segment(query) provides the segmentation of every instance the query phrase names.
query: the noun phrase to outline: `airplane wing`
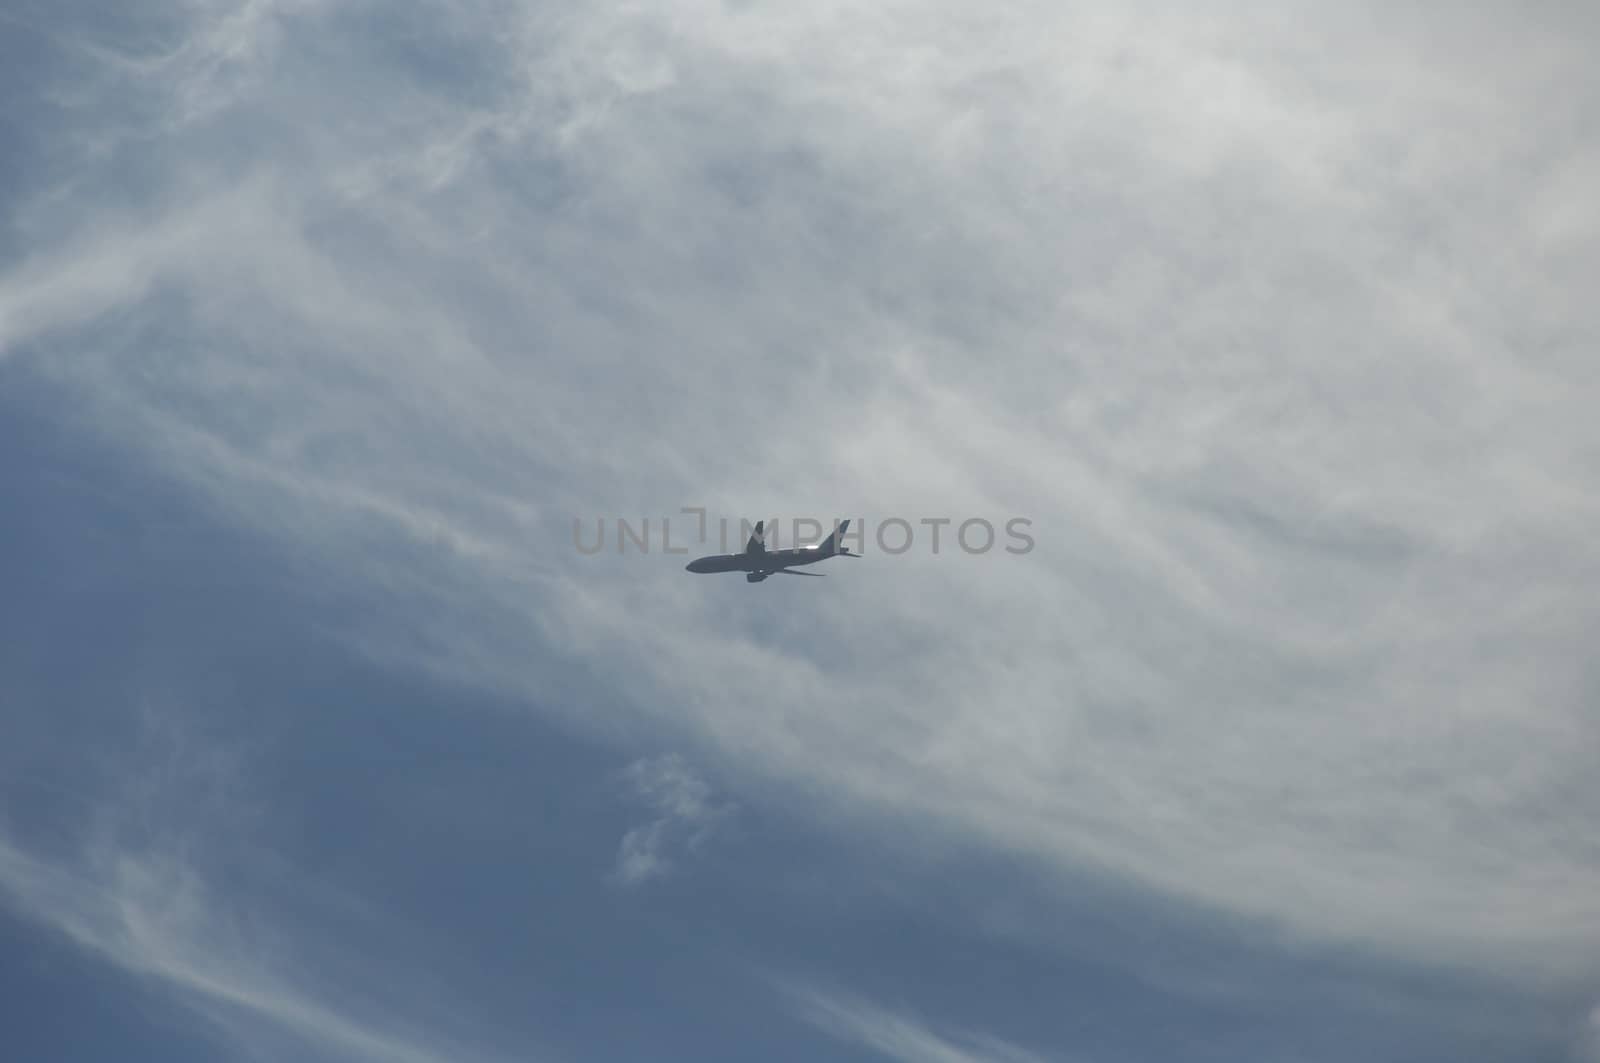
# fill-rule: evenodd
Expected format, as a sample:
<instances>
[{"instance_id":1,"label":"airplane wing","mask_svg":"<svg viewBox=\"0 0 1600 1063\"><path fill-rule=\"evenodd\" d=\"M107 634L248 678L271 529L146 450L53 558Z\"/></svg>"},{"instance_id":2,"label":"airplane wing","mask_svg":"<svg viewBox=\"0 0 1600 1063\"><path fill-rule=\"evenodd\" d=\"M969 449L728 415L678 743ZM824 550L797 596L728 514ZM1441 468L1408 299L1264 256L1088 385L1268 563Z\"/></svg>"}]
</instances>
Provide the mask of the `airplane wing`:
<instances>
[{"instance_id":1,"label":"airplane wing","mask_svg":"<svg viewBox=\"0 0 1600 1063\"><path fill-rule=\"evenodd\" d=\"M765 553L764 536L764 520L759 520L755 526L754 531L747 544L745 552L749 554Z\"/></svg>"}]
</instances>

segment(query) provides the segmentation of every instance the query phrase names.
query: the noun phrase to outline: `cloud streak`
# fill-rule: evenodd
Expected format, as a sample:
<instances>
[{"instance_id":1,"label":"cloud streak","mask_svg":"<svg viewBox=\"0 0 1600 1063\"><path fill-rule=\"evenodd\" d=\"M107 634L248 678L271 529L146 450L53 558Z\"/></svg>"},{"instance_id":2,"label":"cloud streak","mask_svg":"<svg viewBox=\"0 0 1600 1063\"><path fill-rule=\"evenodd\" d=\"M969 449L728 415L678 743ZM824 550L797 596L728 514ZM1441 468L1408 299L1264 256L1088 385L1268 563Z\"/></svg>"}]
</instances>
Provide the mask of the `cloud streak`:
<instances>
[{"instance_id":1,"label":"cloud streak","mask_svg":"<svg viewBox=\"0 0 1600 1063\"><path fill-rule=\"evenodd\" d=\"M435 1002L406 1012L374 1002L407 986L366 959L342 955L284 913L326 887L304 868L296 871L292 889L273 894L283 857L271 849L254 785L243 758L198 731L195 721L176 710L143 704L133 714L139 722L126 746L112 751L87 743L78 747L72 786L52 788L52 797L71 798L70 815L42 820L51 830L0 828L0 905L68 940L98 961L162 987L228 1049L247 1058L311 1050L317 1058L427 1063L501 1058L427 1028L428 1021L456 1024ZM353 898L319 898L338 907L351 934L369 914ZM250 838L247 860L227 843L232 838ZM248 890L237 879L240 866L249 867ZM30 784L28 777L10 776L8 784Z\"/></svg>"},{"instance_id":2,"label":"cloud streak","mask_svg":"<svg viewBox=\"0 0 1600 1063\"><path fill-rule=\"evenodd\" d=\"M1043 1063L1044 1058L988 1035L938 1033L917 1018L899 1013L854 996L797 988L788 991L793 1007L803 1019L842 1041L858 1044L885 1058L902 1063Z\"/></svg>"},{"instance_id":3,"label":"cloud streak","mask_svg":"<svg viewBox=\"0 0 1600 1063\"><path fill-rule=\"evenodd\" d=\"M238 1018L262 1020L340 1058L429 1063L463 1058L460 1046L434 1044L352 1017L305 994L250 953L254 951L216 911L209 891L191 870L159 858L107 851L91 852L82 870L70 870L32 858L6 840L0 840L0 884L15 910L68 937L75 945L131 974L158 978L220 1027L236 1045L248 1051L260 1037Z\"/></svg>"}]
</instances>

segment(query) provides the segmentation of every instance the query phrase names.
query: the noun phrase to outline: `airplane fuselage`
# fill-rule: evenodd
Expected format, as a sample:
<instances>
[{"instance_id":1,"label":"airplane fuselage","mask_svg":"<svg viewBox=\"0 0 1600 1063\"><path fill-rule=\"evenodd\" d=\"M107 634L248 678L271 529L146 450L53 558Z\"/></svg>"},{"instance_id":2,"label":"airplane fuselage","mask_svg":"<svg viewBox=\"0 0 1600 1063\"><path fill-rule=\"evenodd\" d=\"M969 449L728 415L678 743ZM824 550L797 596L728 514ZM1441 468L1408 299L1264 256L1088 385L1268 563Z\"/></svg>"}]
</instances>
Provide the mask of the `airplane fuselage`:
<instances>
[{"instance_id":1,"label":"airplane fuselage","mask_svg":"<svg viewBox=\"0 0 1600 1063\"><path fill-rule=\"evenodd\" d=\"M696 573L755 572L772 572L778 569L812 564L833 555L815 547L704 556L690 562L686 567L687 571Z\"/></svg>"}]
</instances>

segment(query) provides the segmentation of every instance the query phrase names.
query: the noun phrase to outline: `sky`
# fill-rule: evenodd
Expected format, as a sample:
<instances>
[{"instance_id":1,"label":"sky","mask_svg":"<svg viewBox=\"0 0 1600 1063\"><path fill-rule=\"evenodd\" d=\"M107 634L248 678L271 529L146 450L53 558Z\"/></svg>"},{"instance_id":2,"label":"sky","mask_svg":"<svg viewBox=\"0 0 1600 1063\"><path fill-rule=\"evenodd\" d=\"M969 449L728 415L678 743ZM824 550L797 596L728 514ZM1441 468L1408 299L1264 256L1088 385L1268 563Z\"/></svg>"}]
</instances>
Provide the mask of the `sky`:
<instances>
[{"instance_id":1,"label":"sky","mask_svg":"<svg viewBox=\"0 0 1600 1063\"><path fill-rule=\"evenodd\" d=\"M1600 419L1600 81L1592 60L1600 11L1584 4L880 2L226 0L16 0L0 14L0 1056L24 1061L375 1061L780 1060L1600 1062ZM821 563L827 582L689 575L658 534L701 554L690 509L720 520L909 521L913 548ZM950 545L956 524L1026 519L1034 548L969 554ZM652 524L652 550L617 548L616 521ZM608 548L585 554L573 534L600 523Z\"/></svg>"}]
</instances>

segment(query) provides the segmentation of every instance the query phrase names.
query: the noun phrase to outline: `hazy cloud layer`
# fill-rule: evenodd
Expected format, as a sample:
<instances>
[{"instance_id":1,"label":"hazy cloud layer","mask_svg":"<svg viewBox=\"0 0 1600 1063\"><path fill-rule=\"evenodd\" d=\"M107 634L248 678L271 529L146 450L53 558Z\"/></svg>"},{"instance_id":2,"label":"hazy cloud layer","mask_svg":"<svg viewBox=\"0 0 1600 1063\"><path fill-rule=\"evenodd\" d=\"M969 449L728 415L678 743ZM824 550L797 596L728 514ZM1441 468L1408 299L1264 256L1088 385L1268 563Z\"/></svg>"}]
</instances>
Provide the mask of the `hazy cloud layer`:
<instances>
[{"instance_id":1,"label":"hazy cloud layer","mask_svg":"<svg viewBox=\"0 0 1600 1063\"><path fill-rule=\"evenodd\" d=\"M233 520L273 535L320 580L412 606L336 627L369 654L523 698L602 738L658 731L741 792L779 793L818 821L868 833L915 821L930 846L1000 847L1067 876L1087 869L1284 933L1581 990L1600 951L1595 629L1600 629L1596 277L1594 19L1578 6L1172 8L1166 5L665 3L340 5L252 0L100 20L92 7L22 11L10 25L57 62L27 97L32 152L5 163L12 196L0 269L0 354L7 374L64 392L90 430L181 478ZM869 558L826 583L694 578L670 557L581 558L570 546L572 517L671 515L689 504L726 516L1030 516L1039 546L1028 556Z\"/></svg>"}]
</instances>

